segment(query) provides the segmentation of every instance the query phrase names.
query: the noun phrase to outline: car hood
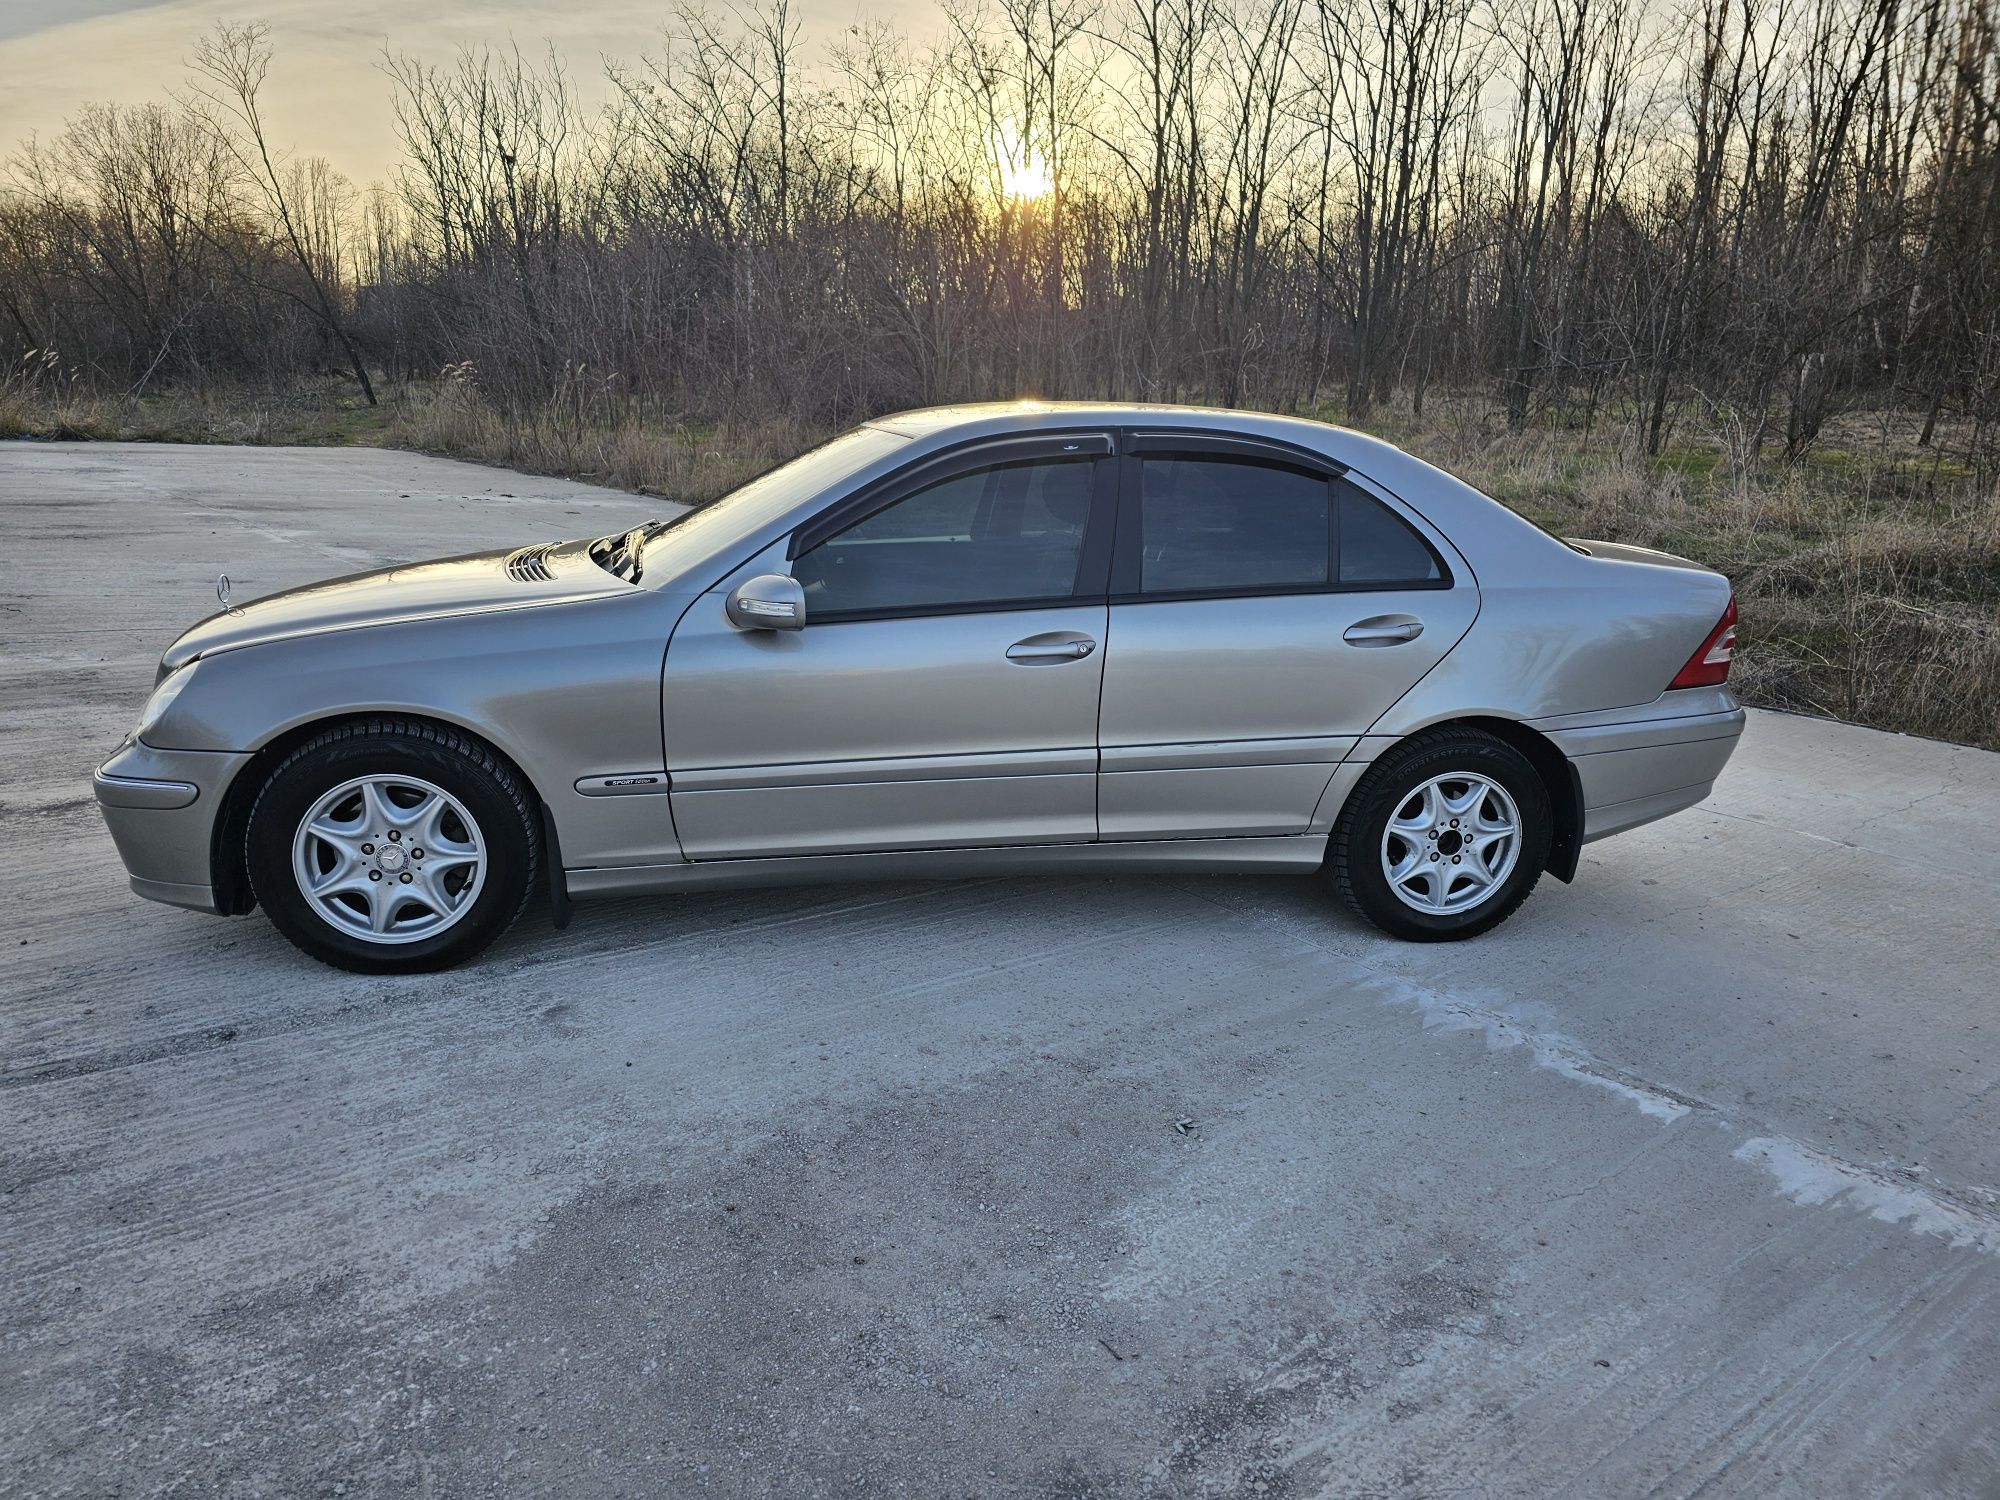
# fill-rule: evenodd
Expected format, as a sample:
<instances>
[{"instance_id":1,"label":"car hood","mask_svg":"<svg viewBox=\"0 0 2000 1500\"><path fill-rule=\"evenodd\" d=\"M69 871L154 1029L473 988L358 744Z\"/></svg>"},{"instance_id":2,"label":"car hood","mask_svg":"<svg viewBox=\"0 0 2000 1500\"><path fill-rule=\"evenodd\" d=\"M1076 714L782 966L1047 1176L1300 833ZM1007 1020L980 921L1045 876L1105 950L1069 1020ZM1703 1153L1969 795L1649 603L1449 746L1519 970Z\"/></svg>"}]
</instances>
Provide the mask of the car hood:
<instances>
[{"instance_id":1,"label":"car hood","mask_svg":"<svg viewBox=\"0 0 2000 1500\"><path fill-rule=\"evenodd\" d=\"M597 566L589 557L585 541L486 552L395 567L310 584L237 605L202 620L177 639L162 658L161 675L201 656L299 635L432 618L538 606L633 592L633 586Z\"/></svg>"}]
</instances>

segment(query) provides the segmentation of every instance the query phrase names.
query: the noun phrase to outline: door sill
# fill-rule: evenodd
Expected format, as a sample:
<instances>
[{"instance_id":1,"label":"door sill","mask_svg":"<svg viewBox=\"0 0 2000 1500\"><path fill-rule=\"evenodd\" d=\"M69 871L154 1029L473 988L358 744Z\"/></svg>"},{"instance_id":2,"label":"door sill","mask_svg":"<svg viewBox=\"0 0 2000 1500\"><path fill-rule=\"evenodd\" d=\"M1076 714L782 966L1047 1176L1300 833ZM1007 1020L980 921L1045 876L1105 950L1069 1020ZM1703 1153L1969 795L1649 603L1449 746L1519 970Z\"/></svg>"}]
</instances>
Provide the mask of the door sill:
<instances>
[{"instance_id":1,"label":"door sill","mask_svg":"<svg viewBox=\"0 0 2000 1500\"><path fill-rule=\"evenodd\" d=\"M1328 838L1323 832L1292 835L1173 839L766 857L618 867L589 867L566 872L571 896L619 895L701 888L790 885L838 881L953 879L1039 873L1313 873L1323 864Z\"/></svg>"}]
</instances>

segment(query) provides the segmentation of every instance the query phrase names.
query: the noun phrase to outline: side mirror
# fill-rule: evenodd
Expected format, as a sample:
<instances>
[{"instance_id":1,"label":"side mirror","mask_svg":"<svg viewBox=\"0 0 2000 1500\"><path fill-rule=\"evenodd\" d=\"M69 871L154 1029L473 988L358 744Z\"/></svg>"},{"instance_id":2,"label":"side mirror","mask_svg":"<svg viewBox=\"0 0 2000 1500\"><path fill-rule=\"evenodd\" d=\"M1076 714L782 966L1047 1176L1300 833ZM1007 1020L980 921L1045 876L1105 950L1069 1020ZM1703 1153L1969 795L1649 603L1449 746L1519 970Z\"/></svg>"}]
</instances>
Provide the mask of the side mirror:
<instances>
[{"instance_id":1,"label":"side mirror","mask_svg":"<svg viewBox=\"0 0 2000 1500\"><path fill-rule=\"evenodd\" d=\"M725 611L732 625L744 630L798 630L806 623L805 597L801 585L793 578L777 573L752 576L735 586L726 597Z\"/></svg>"}]
</instances>

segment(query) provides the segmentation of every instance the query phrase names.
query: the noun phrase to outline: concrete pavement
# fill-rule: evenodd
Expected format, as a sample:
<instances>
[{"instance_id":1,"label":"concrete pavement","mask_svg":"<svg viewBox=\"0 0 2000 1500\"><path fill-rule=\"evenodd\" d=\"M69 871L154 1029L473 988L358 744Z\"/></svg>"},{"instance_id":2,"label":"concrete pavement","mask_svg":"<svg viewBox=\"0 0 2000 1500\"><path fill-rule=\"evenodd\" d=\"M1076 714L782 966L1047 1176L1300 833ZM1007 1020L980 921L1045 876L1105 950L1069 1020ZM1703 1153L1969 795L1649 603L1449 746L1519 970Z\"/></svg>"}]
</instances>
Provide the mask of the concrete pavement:
<instances>
[{"instance_id":1,"label":"concrete pavement","mask_svg":"<svg viewBox=\"0 0 2000 1500\"><path fill-rule=\"evenodd\" d=\"M389 452L0 444L3 652L0 1031L0 1494L1431 1495L1993 1495L2000 1466L1999 755L1760 712L1710 804L1587 851L1575 886L1547 882L1507 926L1475 943L1419 949L1381 939L1302 879L1046 879L712 894L583 906L564 935L533 914L480 964L445 976L373 980L313 967L264 924L182 914L131 898L90 797L89 770L136 716L159 652L230 572L239 598L386 560L622 528L659 509L631 496Z\"/></svg>"}]
</instances>

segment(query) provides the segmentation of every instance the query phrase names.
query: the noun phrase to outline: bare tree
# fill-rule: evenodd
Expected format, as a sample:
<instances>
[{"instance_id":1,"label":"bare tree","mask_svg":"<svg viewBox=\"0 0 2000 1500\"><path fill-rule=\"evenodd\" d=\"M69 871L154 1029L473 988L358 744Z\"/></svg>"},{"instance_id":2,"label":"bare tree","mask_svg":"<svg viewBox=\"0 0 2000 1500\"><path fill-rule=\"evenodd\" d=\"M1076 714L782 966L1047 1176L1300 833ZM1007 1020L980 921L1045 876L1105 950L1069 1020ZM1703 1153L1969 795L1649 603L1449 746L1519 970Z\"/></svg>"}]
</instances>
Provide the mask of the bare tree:
<instances>
[{"instance_id":1,"label":"bare tree","mask_svg":"<svg viewBox=\"0 0 2000 1500\"><path fill-rule=\"evenodd\" d=\"M1466 124L1484 81L1488 60L1473 31L1471 0L1318 0L1315 18L1318 45L1314 96L1307 107L1345 171L1334 190L1345 192L1343 312L1351 331L1347 378L1347 411L1359 419L1387 395L1396 373L1395 354L1412 331L1412 309L1437 268L1446 163L1453 138Z\"/></svg>"},{"instance_id":2,"label":"bare tree","mask_svg":"<svg viewBox=\"0 0 2000 1500\"><path fill-rule=\"evenodd\" d=\"M378 401L364 357L345 327L338 301L343 272L337 258L329 263L325 252L338 249L337 222L346 194L335 188L324 162L296 171L270 138L260 104L272 54L265 25L223 23L197 43L193 67L200 81L195 84L194 106L277 230L276 238L288 251L307 289L302 293L287 292L315 315L328 337L340 346L369 406Z\"/></svg>"},{"instance_id":3,"label":"bare tree","mask_svg":"<svg viewBox=\"0 0 2000 1500\"><path fill-rule=\"evenodd\" d=\"M923 50L882 24L856 25L822 55L806 43L790 0L754 0L741 11L673 10L654 54L609 65L610 105L586 109L560 57L509 48L383 60L403 148L391 184L366 194L272 140L261 105L272 52L261 27L221 27L195 55L195 89L168 106L88 110L55 138L17 152L0 187L0 358L55 347L93 385L133 392L184 381L313 377L333 353L372 397L371 370L423 376L445 367L507 421L708 423L742 410L778 412L815 426L894 406L1008 394L1106 394L1318 408L1331 391L1355 420L1436 386L1492 392L1513 427L1627 416L1635 448L1659 454L1681 421L1734 432L1743 457L1806 455L1845 406L1914 403L1922 436L1992 472L2000 453L2000 74L1995 0L1686 0L1673 12L1624 0L1009 0L950 13L942 42Z\"/></svg>"}]
</instances>

